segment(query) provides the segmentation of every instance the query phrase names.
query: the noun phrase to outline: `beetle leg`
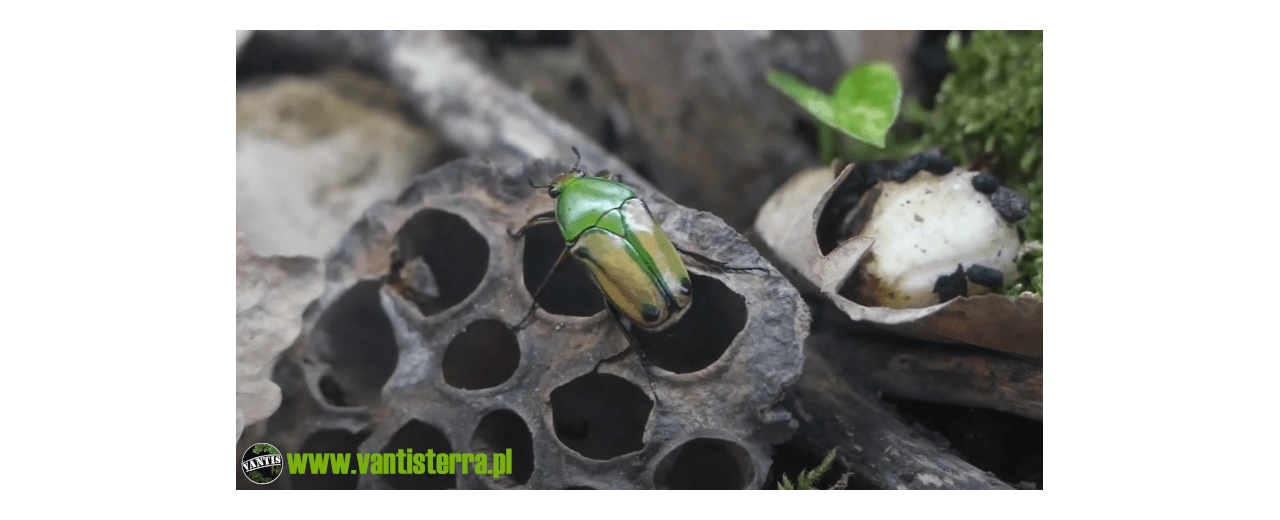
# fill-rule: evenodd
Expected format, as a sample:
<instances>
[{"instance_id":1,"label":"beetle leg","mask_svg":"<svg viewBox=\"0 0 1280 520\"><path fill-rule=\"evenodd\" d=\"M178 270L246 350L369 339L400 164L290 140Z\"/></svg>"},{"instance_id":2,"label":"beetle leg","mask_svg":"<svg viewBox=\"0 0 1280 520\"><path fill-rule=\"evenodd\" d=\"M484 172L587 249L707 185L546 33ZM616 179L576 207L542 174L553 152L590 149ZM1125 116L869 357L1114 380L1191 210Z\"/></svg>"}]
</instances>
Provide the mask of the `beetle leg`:
<instances>
[{"instance_id":1,"label":"beetle leg","mask_svg":"<svg viewBox=\"0 0 1280 520\"><path fill-rule=\"evenodd\" d=\"M607 170L602 170L597 173L595 177L603 178L608 180L612 180L621 184L623 184L623 176L620 174L614 174Z\"/></svg>"},{"instance_id":2,"label":"beetle leg","mask_svg":"<svg viewBox=\"0 0 1280 520\"><path fill-rule=\"evenodd\" d=\"M623 324L622 317L617 309L610 303L606 302L606 306L609 310L616 323L628 342L628 348L619 353L604 359L598 362L593 370L593 372L598 370L600 366L606 363L610 363L624 356L633 350L637 353L643 369L650 385L657 407L662 405L652 378L651 369L652 365L648 360L635 338L628 328Z\"/></svg>"},{"instance_id":3,"label":"beetle leg","mask_svg":"<svg viewBox=\"0 0 1280 520\"><path fill-rule=\"evenodd\" d=\"M547 274L532 295L534 300L525 316L515 325L514 330L521 330L532 316L537 307L536 297L543 289L550 280L552 276L560 265L568 255L570 247L565 247Z\"/></svg>"},{"instance_id":4,"label":"beetle leg","mask_svg":"<svg viewBox=\"0 0 1280 520\"><path fill-rule=\"evenodd\" d=\"M762 267L738 266L729 265L729 264L711 259L703 255L683 249L673 244L673 247L680 252L693 258L701 263L707 264L723 271L744 271L755 270L768 273L767 269Z\"/></svg>"},{"instance_id":5,"label":"beetle leg","mask_svg":"<svg viewBox=\"0 0 1280 520\"><path fill-rule=\"evenodd\" d=\"M539 216L533 218L514 233L508 230L508 234L513 237L521 237L529 228L555 222L555 218L552 216Z\"/></svg>"}]
</instances>

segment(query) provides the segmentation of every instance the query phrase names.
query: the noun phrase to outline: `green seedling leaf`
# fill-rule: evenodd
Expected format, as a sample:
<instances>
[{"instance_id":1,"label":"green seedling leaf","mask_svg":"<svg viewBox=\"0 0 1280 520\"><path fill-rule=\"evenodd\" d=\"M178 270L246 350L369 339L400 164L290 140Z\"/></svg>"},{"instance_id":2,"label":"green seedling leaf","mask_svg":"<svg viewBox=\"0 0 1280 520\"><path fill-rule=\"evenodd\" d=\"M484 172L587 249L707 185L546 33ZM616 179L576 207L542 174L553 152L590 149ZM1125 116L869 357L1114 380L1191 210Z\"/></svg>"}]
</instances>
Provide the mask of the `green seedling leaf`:
<instances>
[{"instance_id":1,"label":"green seedling leaf","mask_svg":"<svg viewBox=\"0 0 1280 520\"><path fill-rule=\"evenodd\" d=\"M900 81L891 65L879 61L854 68L844 75L838 84L834 96L830 96L788 73L772 70L767 75L768 82L799 104L821 122L829 127L839 130L853 138L884 149L886 135L890 127L899 114L902 98Z\"/></svg>"},{"instance_id":2,"label":"green seedling leaf","mask_svg":"<svg viewBox=\"0 0 1280 520\"><path fill-rule=\"evenodd\" d=\"M873 62L855 68L846 73L839 82L832 100L836 110L837 128L853 137L881 148L885 147L885 136L901 110L902 94L901 84L892 66L882 62Z\"/></svg>"},{"instance_id":3,"label":"green seedling leaf","mask_svg":"<svg viewBox=\"0 0 1280 520\"><path fill-rule=\"evenodd\" d=\"M766 77L769 83L799 104L807 111L823 123L832 127L838 127L833 102L827 94L810 86L792 74L775 70L769 70Z\"/></svg>"}]
</instances>

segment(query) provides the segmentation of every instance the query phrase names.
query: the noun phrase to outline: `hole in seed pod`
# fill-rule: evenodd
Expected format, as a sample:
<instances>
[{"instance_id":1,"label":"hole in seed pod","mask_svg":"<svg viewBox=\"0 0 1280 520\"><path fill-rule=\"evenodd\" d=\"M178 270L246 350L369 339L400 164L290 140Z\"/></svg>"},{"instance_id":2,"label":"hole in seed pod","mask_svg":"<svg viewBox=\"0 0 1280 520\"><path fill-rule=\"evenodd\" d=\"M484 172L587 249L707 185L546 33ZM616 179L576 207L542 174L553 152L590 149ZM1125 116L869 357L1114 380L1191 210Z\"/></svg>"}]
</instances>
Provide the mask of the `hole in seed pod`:
<instances>
[{"instance_id":1,"label":"hole in seed pod","mask_svg":"<svg viewBox=\"0 0 1280 520\"><path fill-rule=\"evenodd\" d=\"M501 384L513 375L520 361L519 345L516 336L504 323L494 320L481 320L470 323L465 330L451 341L445 352L442 365L445 382L451 386L464 389L479 389L495 387Z\"/></svg>"},{"instance_id":2,"label":"hole in seed pod","mask_svg":"<svg viewBox=\"0 0 1280 520\"><path fill-rule=\"evenodd\" d=\"M747 315L745 299L714 278L691 273L693 292L691 307L679 321L662 332L647 332L635 326L631 329L640 347L652 364L675 373L689 373L704 369L720 358L745 325ZM728 276L743 276L731 272Z\"/></svg>"},{"instance_id":3,"label":"hole in seed pod","mask_svg":"<svg viewBox=\"0 0 1280 520\"><path fill-rule=\"evenodd\" d=\"M586 457L597 460L606 460L643 449L643 436L653 403L643 391L627 380L615 375L592 373L578 378L552 391L550 399L556 436L565 446Z\"/></svg>"},{"instance_id":4,"label":"hole in seed pod","mask_svg":"<svg viewBox=\"0 0 1280 520\"><path fill-rule=\"evenodd\" d=\"M472 437L472 453L487 453L487 467L490 472L494 471L501 455L510 473L498 476L494 481L504 487L513 487L526 484L533 472L534 467L533 444L532 436L524 420L517 414L509 410L498 410L488 414L482 418Z\"/></svg>"},{"instance_id":5,"label":"hole in seed pod","mask_svg":"<svg viewBox=\"0 0 1280 520\"><path fill-rule=\"evenodd\" d=\"M352 399L347 395L336 381L332 374L326 374L320 378L318 386L321 394L326 402L332 406L343 407L349 407L355 405Z\"/></svg>"},{"instance_id":6,"label":"hole in seed pod","mask_svg":"<svg viewBox=\"0 0 1280 520\"><path fill-rule=\"evenodd\" d=\"M302 423L305 419L314 409L312 391L306 383L306 376L302 368L295 358L288 355L282 355L273 368L271 379L281 390L281 400L280 407L266 420L268 430L273 432L291 428L295 425Z\"/></svg>"},{"instance_id":7,"label":"hole in seed pod","mask_svg":"<svg viewBox=\"0 0 1280 520\"><path fill-rule=\"evenodd\" d=\"M571 254L567 256L536 298L537 304L549 313L574 316L592 316L604 310L603 295L588 273ZM566 246L557 224L549 223L526 229L524 257L524 284L530 294L534 294ZM541 216L552 216L548 213Z\"/></svg>"},{"instance_id":8,"label":"hole in seed pod","mask_svg":"<svg viewBox=\"0 0 1280 520\"><path fill-rule=\"evenodd\" d=\"M308 462L308 471L291 474L291 489L320 489L327 490L356 489L358 482L357 464L353 454L357 452L360 444L368 435L367 433L355 434L342 430L327 429L318 431L309 436L298 451L302 453L331 454L350 457L344 474L342 462L329 459L326 466L327 471L323 474L318 473L316 462Z\"/></svg>"},{"instance_id":9,"label":"hole in seed pod","mask_svg":"<svg viewBox=\"0 0 1280 520\"><path fill-rule=\"evenodd\" d=\"M392 374L398 361L398 349L390 323L381 306L379 294L380 283L373 281L361 281L348 290L323 312L317 323L316 354L319 359L332 367L330 375L321 381L321 394L333 406L369 406L380 401L382 387Z\"/></svg>"},{"instance_id":10,"label":"hole in seed pod","mask_svg":"<svg viewBox=\"0 0 1280 520\"><path fill-rule=\"evenodd\" d=\"M426 209L415 214L396 234L396 255L391 266L390 285L405 298L416 303L424 316L436 314L461 302L475 290L486 274L489 257L489 246L483 237L463 218L451 213L434 209Z\"/></svg>"},{"instance_id":11,"label":"hole in seed pod","mask_svg":"<svg viewBox=\"0 0 1280 520\"><path fill-rule=\"evenodd\" d=\"M656 489L744 489L754 478L750 456L745 449L731 442L718 439L698 438L685 443L665 456L655 469L654 482Z\"/></svg>"},{"instance_id":12,"label":"hole in seed pod","mask_svg":"<svg viewBox=\"0 0 1280 520\"><path fill-rule=\"evenodd\" d=\"M447 438L441 430L424 422L415 419L408 422L394 434L380 453L368 454L369 472L380 471L384 481L394 489L427 489L432 490L453 489L457 487L456 475L462 471L456 471L452 474L438 470L439 455L453 453ZM429 463L426 457L436 459ZM435 470L435 475L427 469ZM403 449L404 457L399 456Z\"/></svg>"}]
</instances>

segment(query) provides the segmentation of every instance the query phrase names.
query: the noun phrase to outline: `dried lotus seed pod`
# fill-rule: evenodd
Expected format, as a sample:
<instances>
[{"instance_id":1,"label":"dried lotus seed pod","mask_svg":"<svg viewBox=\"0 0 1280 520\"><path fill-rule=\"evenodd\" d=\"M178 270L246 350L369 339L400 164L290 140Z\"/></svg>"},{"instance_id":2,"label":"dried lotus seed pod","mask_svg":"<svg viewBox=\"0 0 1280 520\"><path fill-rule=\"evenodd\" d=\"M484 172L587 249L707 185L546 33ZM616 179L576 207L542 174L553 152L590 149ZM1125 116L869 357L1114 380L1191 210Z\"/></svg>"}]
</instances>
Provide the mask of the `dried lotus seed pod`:
<instances>
[{"instance_id":1,"label":"dried lotus seed pod","mask_svg":"<svg viewBox=\"0 0 1280 520\"><path fill-rule=\"evenodd\" d=\"M685 316L664 332L635 332L654 367L647 373L604 307L604 298L581 267L566 261L537 298L539 306L525 328L514 328L534 300L533 292L565 245L555 226L537 226L520 238L510 234L533 217L551 212L555 201L527 184L526 178L543 181L568 170L568 164L538 161L510 170L481 160L460 160L418 177L397 199L372 206L326 259L326 290L306 319L303 335L275 371L286 396L280 413L268 420L266 436L284 452L395 453L399 450L496 454L511 449L513 470L510 475L436 474L282 475L283 487L338 487L372 489L760 488L769 474L773 446L790 438L798 423L780 404L785 390L799 380L809 322L808 310L796 289L720 218L677 205L639 179L628 179L673 243L717 260L767 268L767 273L728 273L689 261L693 300Z\"/></svg>"}]
</instances>

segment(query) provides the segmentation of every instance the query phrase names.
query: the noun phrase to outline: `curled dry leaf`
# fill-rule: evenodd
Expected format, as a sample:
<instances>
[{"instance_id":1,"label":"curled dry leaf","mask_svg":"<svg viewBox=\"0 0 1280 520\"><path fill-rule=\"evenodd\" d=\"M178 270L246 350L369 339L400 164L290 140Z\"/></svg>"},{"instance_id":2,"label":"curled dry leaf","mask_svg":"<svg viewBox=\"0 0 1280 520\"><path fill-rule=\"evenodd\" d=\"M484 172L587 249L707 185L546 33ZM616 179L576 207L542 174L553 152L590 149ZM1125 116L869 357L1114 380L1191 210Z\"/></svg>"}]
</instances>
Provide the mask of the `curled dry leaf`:
<instances>
[{"instance_id":1,"label":"curled dry leaf","mask_svg":"<svg viewBox=\"0 0 1280 520\"><path fill-rule=\"evenodd\" d=\"M237 440L246 426L267 417L281 405L281 391L270 379L271 371L277 356L291 344L301 331L303 309L320 294L323 287L321 264L317 259L306 257L259 257L253 254L244 234L237 233L237 350L236 354Z\"/></svg>"},{"instance_id":2,"label":"curled dry leaf","mask_svg":"<svg viewBox=\"0 0 1280 520\"><path fill-rule=\"evenodd\" d=\"M833 181L831 168L817 168L798 173L771 195L759 212L754 227L766 250L786 270L793 271L812 290L816 290L854 320L869 322L904 335L934 341L966 343L996 350L1037 358L1042 358L1043 338L1042 299L1030 295L1011 297L995 294L958 298L921 308L896 308L862 305L841 294L841 288L855 273L871 250L876 239L869 236L854 236L823 255L819 247L817 235L819 218L835 191L854 169L850 164Z\"/></svg>"}]
</instances>

